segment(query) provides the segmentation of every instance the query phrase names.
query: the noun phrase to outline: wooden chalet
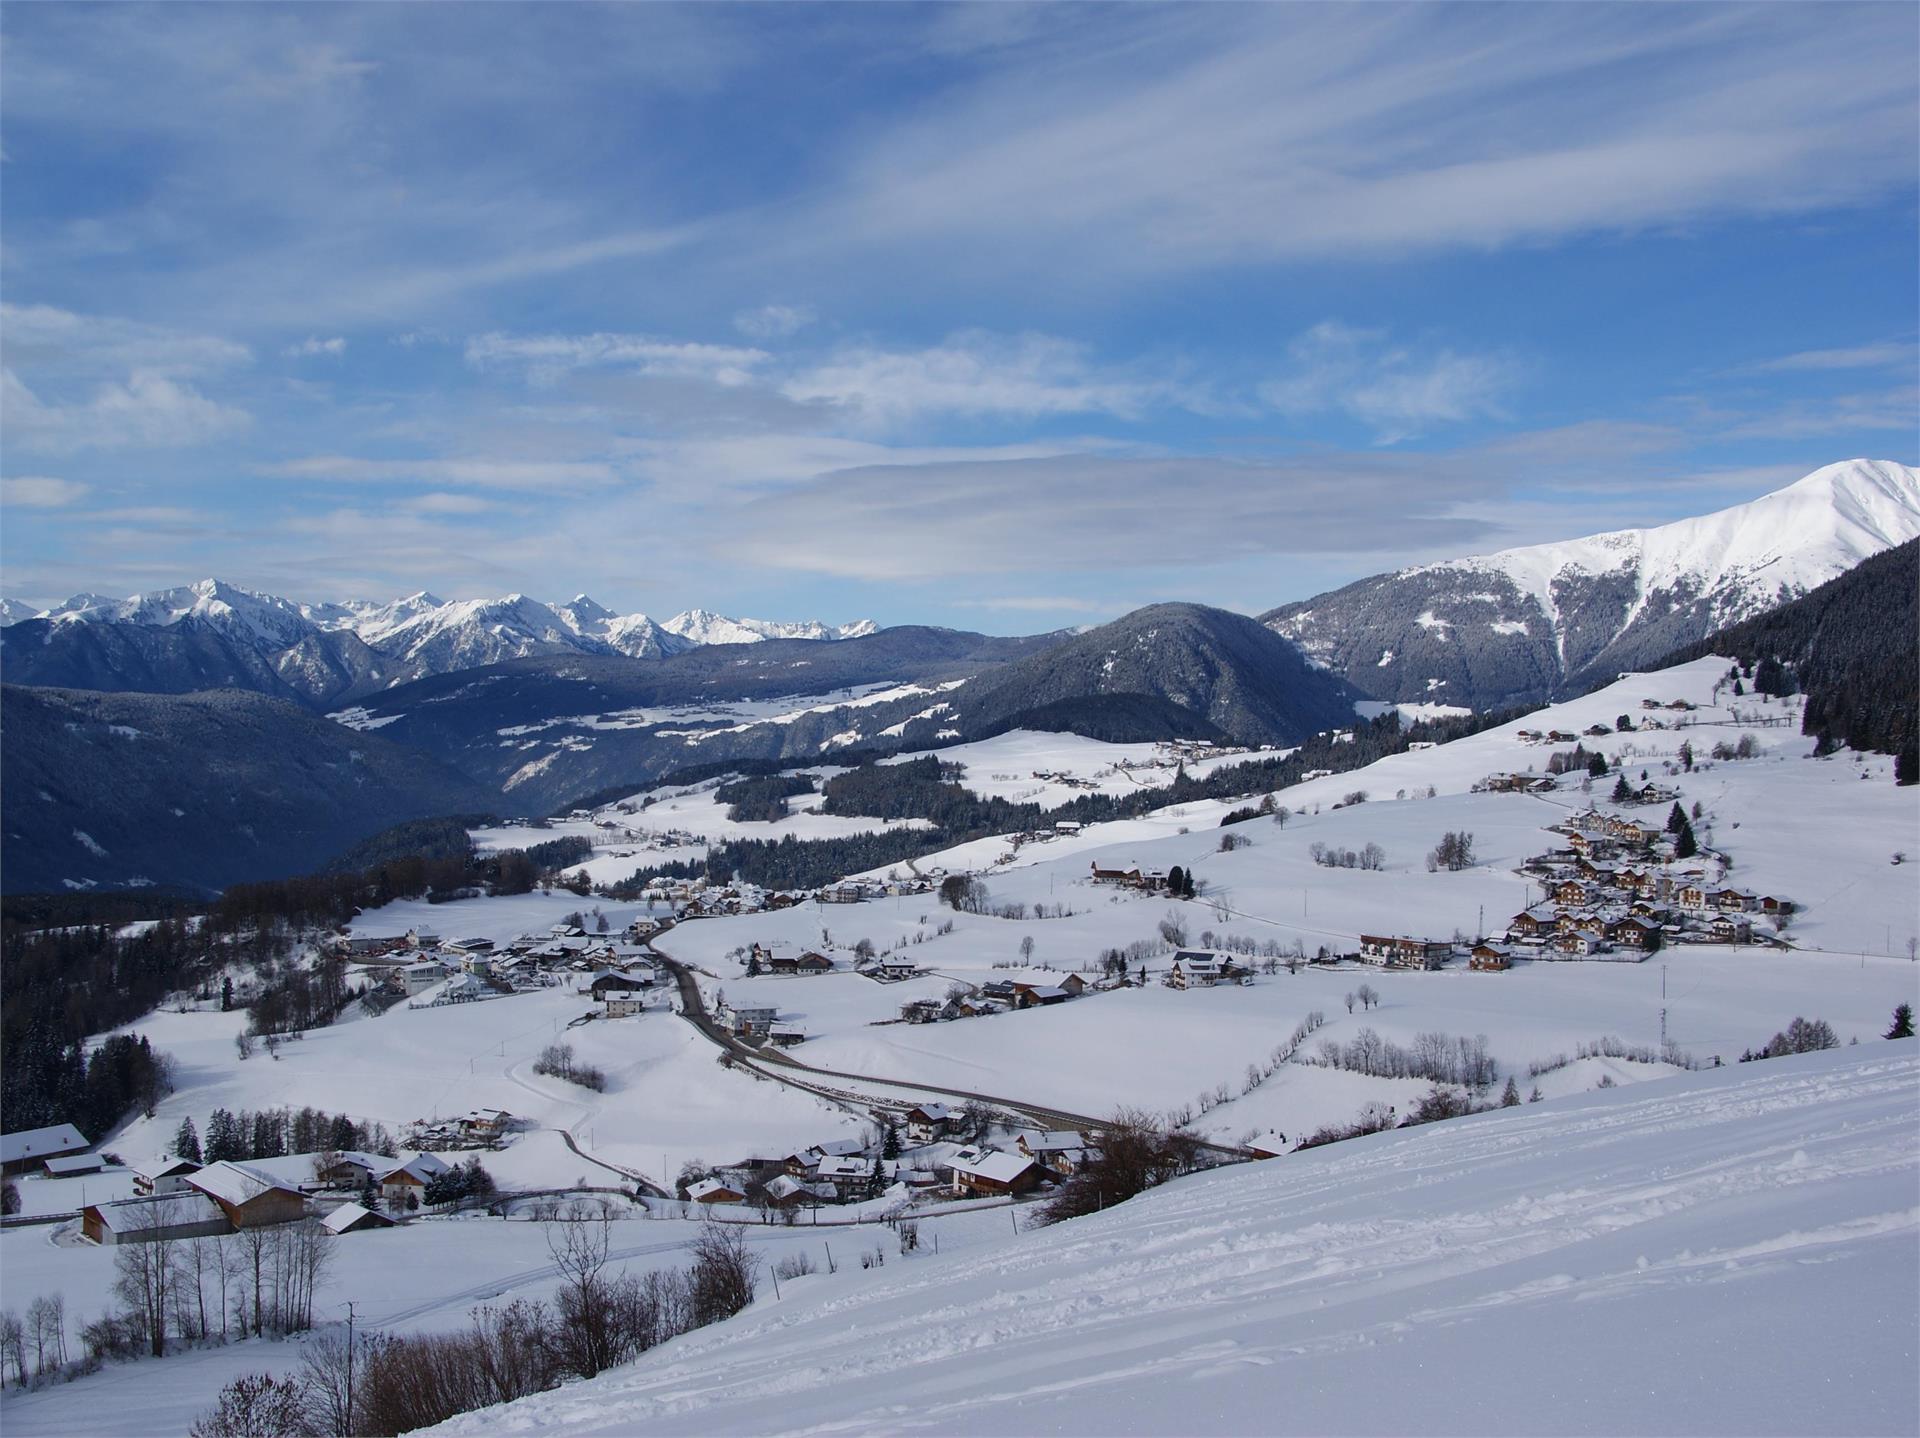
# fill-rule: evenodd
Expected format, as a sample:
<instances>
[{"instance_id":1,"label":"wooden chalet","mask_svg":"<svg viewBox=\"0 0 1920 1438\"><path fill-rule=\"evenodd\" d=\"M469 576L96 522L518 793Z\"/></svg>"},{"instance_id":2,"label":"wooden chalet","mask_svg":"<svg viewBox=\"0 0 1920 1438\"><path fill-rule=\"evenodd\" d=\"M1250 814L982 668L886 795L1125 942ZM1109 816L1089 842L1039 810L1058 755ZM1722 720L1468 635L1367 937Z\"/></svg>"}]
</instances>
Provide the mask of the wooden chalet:
<instances>
[{"instance_id":1,"label":"wooden chalet","mask_svg":"<svg viewBox=\"0 0 1920 1438\"><path fill-rule=\"evenodd\" d=\"M710 1177L689 1185L687 1190L689 1198L694 1202L709 1205L736 1204L745 1203L745 1193L718 1178Z\"/></svg>"},{"instance_id":2,"label":"wooden chalet","mask_svg":"<svg viewBox=\"0 0 1920 1438\"><path fill-rule=\"evenodd\" d=\"M1470 954L1469 969L1477 971L1506 971L1512 967L1513 952L1509 946L1491 941L1482 941L1473 946Z\"/></svg>"},{"instance_id":3,"label":"wooden chalet","mask_svg":"<svg viewBox=\"0 0 1920 1438\"><path fill-rule=\"evenodd\" d=\"M1010 1195L1026 1191L1040 1180L1040 1168L1024 1153L999 1151L991 1149L962 1149L947 1164L955 1193L979 1196Z\"/></svg>"},{"instance_id":4,"label":"wooden chalet","mask_svg":"<svg viewBox=\"0 0 1920 1438\"><path fill-rule=\"evenodd\" d=\"M0 1173L11 1174L39 1169L50 1158L83 1152L91 1146L89 1140L72 1124L61 1124L36 1129L19 1131L0 1135Z\"/></svg>"},{"instance_id":5,"label":"wooden chalet","mask_svg":"<svg viewBox=\"0 0 1920 1438\"><path fill-rule=\"evenodd\" d=\"M234 1231L297 1221L307 1215L306 1197L296 1188L290 1187L262 1170L238 1162L222 1161L207 1165L184 1179L187 1185L215 1202Z\"/></svg>"},{"instance_id":6,"label":"wooden chalet","mask_svg":"<svg viewBox=\"0 0 1920 1438\"><path fill-rule=\"evenodd\" d=\"M944 1137L949 1128L956 1122L958 1114L944 1104L933 1103L914 1107L904 1115L908 1141L917 1144L932 1143Z\"/></svg>"}]
</instances>

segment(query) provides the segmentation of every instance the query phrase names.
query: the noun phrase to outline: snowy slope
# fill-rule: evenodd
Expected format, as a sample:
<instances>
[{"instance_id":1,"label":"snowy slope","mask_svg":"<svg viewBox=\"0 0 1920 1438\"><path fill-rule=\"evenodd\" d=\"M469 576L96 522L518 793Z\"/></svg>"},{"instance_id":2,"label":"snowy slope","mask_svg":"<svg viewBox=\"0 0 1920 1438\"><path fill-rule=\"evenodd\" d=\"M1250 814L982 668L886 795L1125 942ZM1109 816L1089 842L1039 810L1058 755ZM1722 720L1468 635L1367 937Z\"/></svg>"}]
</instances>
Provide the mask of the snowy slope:
<instances>
[{"instance_id":1,"label":"snowy slope","mask_svg":"<svg viewBox=\"0 0 1920 1438\"><path fill-rule=\"evenodd\" d=\"M1272 611L1262 618L1320 662L1383 701L1439 700L1482 707L1576 691L1589 681L1650 663L1677 647L1805 593L1880 552L1920 535L1920 473L1889 461L1852 460L1822 468L1780 491L1716 513L1653 528L1627 530L1402 570Z\"/></svg>"},{"instance_id":2,"label":"snowy slope","mask_svg":"<svg viewBox=\"0 0 1920 1438\"><path fill-rule=\"evenodd\" d=\"M1753 1065L1390 1134L1178 1182L1106 1213L978 1251L795 1283L726 1324L690 1335L600 1379L456 1419L436 1431L452 1433L1204 1433L1912 1432L1920 1418L1916 1356L1920 1058L1910 1041Z\"/></svg>"}]
</instances>

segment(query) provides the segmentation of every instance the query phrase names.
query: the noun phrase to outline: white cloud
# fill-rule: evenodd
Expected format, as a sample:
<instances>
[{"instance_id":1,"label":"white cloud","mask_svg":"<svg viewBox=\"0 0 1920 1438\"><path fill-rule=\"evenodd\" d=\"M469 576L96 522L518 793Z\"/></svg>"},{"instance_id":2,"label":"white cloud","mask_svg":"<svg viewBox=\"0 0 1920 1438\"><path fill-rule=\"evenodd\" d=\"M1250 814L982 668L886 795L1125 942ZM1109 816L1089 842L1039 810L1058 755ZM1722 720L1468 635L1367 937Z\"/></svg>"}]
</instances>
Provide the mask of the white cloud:
<instances>
[{"instance_id":1,"label":"white cloud","mask_svg":"<svg viewBox=\"0 0 1920 1438\"><path fill-rule=\"evenodd\" d=\"M468 339L465 352L467 362L477 368L522 367L534 383L551 383L570 371L594 367L622 367L650 376L702 378L727 387L749 383L752 370L771 358L763 349L670 341L642 335L600 333L585 335L516 336L491 332Z\"/></svg>"},{"instance_id":2,"label":"white cloud","mask_svg":"<svg viewBox=\"0 0 1920 1438\"><path fill-rule=\"evenodd\" d=\"M415 483L533 491L604 485L618 478L611 466L600 462L463 459L370 459L341 456L318 456L268 465L262 472L270 476L289 479L349 483Z\"/></svg>"},{"instance_id":3,"label":"white cloud","mask_svg":"<svg viewBox=\"0 0 1920 1438\"><path fill-rule=\"evenodd\" d=\"M852 578L899 581L1004 573L1045 574L1065 569L1140 568L1219 563L1256 556L1337 552L1389 552L1429 543L1468 545L1492 526L1456 517L1457 505L1501 487L1482 466L1379 455L1254 462L1187 456L1153 458L1068 455L1037 459L874 466L835 473L756 503L740 514L725 546L730 558L772 567Z\"/></svg>"},{"instance_id":4,"label":"white cloud","mask_svg":"<svg viewBox=\"0 0 1920 1438\"><path fill-rule=\"evenodd\" d=\"M189 333L115 317L81 315L49 306L0 304L0 340L11 368L34 375L92 378L138 370L167 377L200 376L248 364L252 356L245 346L217 337Z\"/></svg>"},{"instance_id":5,"label":"white cloud","mask_svg":"<svg viewBox=\"0 0 1920 1438\"><path fill-rule=\"evenodd\" d=\"M303 341L288 347L282 352L288 357L296 358L318 356L339 357L345 354L348 342L344 337L321 338L310 336Z\"/></svg>"},{"instance_id":6,"label":"white cloud","mask_svg":"<svg viewBox=\"0 0 1920 1438\"><path fill-rule=\"evenodd\" d=\"M1297 337L1289 346L1290 372L1259 387L1261 398L1275 409L1292 416L1339 411L1376 430L1381 443L1403 440L1432 426L1500 415L1498 398L1513 382L1513 366L1498 357L1460 354L1444 348L1426 354L1391 343L1385 331L1359 329L1328 320Z\"/></svg>"},{"instance_id":7,"label":"white cloud","mask_svg":"<svg viewBox=\"0 0 1920 1438\"><path fill-rule=\"evenodd\" d=\"M187 383L153 371L135 370L124 383L110 382L99 385L85 402L47 403L31 390L10 370L0 371L0 416L14 441L34 450L57 453L136 446L173 447L202 444L246 429L251 419L244 411L214 402Z\"/></svg>"},{"instance_id":8,"label":"white cloud","mask_svg":"<svg viewBox=\"0 0 1920 1438\"><path fill-rule=\"evenodd\" d=\"M1912 366L1920 356L1920 350L1911 342L1879 342L1850 347L1802 351L1741 367L1734 373L1784 373L1815 372L1864 368L1889 368L1903 365Z\"/></svg>"},{"instance_id":9,"label":"white cloud","mask_svg":"<svg viewBox=\"0 0 1920 1438\"><path fill-rule=\"evenodd\" d=\"M1044 334L999 335L965 330L930 348L911 351L851 347L786 379L780 391L792 400L848 412L866 422L891 426L927 414L1024 417L1094 414L1135 420L1156 406L1200 407L1204 402L1199 392L1176 381L1095 366L1083 345Z\"/></svg>"},{"instance_id":10,"label":"white cloud","mask_svg":"<svg viewBox=\"0 0 1920 1438\"><path fill-rule=\"evenodd\" d=\"M0 504L41 509L63 508L83 500L91 491L91 485L53 477L23 476L12 478L0 479Z\"/></svg>"},{"instance_id":11,"label":"white cloud","mask_svg":"<svg viewBox=\"0 0 1920 1438\"><path fill-rule=\"evenodd\" d=\"M734 316L734 326L743 334L755 340L764 341L789 337L815 321L816 313L810 306L795 306L779 304L768 304L752 310L742 310Z\"/></svg>"},{"instance_id":12,"label":"white cloud","mask_svg":"<svg viewBox=\"0 0 1920 1438\"><path fill-rule=\"evenodd\" d=\"M960 257L1018 246L1020 261L1051 272L1327 256L1341 259L1539 243L1740 216L1793 214L1865 202L1910 186L1915 162L1913 68L1886 61L1913 48L1911 18L1895 9L1762 6L1663 9L1547 6L1476 11L1433 6L1195 7L1087 22L1082 54L1015 59L884 132L852 160L844 189L819 206L818 225L845 243L919 241Z\"/></svg>"}]
</instances>

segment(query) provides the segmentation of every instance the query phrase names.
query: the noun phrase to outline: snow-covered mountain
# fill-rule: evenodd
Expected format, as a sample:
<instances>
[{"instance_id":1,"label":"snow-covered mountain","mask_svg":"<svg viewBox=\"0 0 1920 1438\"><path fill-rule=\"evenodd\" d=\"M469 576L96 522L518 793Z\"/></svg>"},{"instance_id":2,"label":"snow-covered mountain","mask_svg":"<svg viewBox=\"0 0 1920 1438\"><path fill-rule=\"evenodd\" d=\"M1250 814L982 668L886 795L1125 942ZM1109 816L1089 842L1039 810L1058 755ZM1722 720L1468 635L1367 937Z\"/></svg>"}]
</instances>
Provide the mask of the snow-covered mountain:
<instances>
[{"instance_id":1,"label":"snow-covered mountain","mask_svg":"<svg viewBox=\"0 0 1920 1438\"><path fill-rule=\"evenodd\" d=\"M407 681L521 658L575 654L660 658L710 644L757 643L770 638L833 640L875 633L872 621L840 626L731 619L702 610L689 611L667 626L641 613L619 615L582 594L558 606L523 596L447 601L424 590L384 604L361 600L302 604L209 579L194 584L117 599L85 592L45 612L7 602L5 626L43 621L11 654L32 654L33 683L182 692L204 686L209 676L316 705L347 702ZM130 657L139 671L138 682L116 683L115 673L126 666L116 656ZM167 678L173 651L191 653L175 684Z\"/></svg>"},{"instance_id":2,"label":"snow-covered mountain","mask_svg":"<svg viewBox=\"0 0 1920 1438\"><path fill-rule=\"evenodd\" d=\"M1014 1432L1074 1435L1132 1434L1906 1432L1914 1425L1915 1208L1920 1057L1908 1039L1734 1067L1382 1134L1174 1182L1092 1216L951 1254L906 1253L882 1230L885 1265L855 1268L842 1250L838 1272L761 1282L750 1308L587 1381L461 1416L425 1433L478 1434Z\"/></svg>"},{"instance_id":3,"label":"snow-covered mountain","mask_svg":"<svg viewBox=\"0 0 1920 1438\"><path fill-rule=\"evenodd\" d=\"M1262 620L1300 645L1310 658L1380 700L1429 701L1484 708L1575 693L1620 671L1646 666L1678 647L1805 593L1878 553L1920 535L1920 473L1889 461L1853 460L1822 468L1782 490L1719 512L1654 528L1626 530L1401 570L1270 611Z\"/></svg>"},{"instance_id":4,"label":"snow-covered mountain","mask_svg":"<svg viewBox=\"0 0 1920 1438\"><path fill-rule=\"evenodd\" d=\"M661 627L698 645L754 643L769 639L837 640L862 637L877 632L878 626L873 620L860 620L844 625L830 625L817 621L785 622L726 617L703 609L692 609L680 613L665 621Z\"/></svg>"},{"instance_id":5,"label":"snow-covered mountain","mask_svg":"<svg viewBox=\"0 0 1920 1438\"><path fill-rule=\"evenodd\" d=\"M37 616L41 612L37 607L18 601L0 598L0 628Z\"/></svg>"}]
</instances>

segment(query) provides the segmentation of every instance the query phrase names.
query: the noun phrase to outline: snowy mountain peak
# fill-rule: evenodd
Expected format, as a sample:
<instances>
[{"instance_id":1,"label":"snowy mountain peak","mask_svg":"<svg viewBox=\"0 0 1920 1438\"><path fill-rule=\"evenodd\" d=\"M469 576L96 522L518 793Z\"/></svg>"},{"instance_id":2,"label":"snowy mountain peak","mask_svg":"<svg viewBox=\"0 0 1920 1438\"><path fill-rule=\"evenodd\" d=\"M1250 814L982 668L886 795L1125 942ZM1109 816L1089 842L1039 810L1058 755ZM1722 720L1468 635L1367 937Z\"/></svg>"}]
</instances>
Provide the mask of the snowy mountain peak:
<instances>
[{"instance_id":1,"label":"snowy mountain peak","mask_svg":"<svg viewBox=\"0 0 1920 1438\"><path fill-rule=\"evenodd\" d=\"M1378 699L1400 702L1438 699L1482 708L1569 693L1624 669L1642 667L1674 649L1816 588L1875 554L1920 535L1920 472L1897 462L1855 459L1823 467L1778 491L1721 511L1656 527L1617 531L1405 569L1269 612L1263 621L1299 644L1316 663L1339 672Z\"/></svg>"},{"instance_id":2,"label":"snowy mountain peak","mask_svg":"<svg viewBox=\"0 0 1920 1438\"><path fill-rule=\"evenodd\" d=\"M755 643L770 639L836 640L861 637L877 632L878 627L872 620L860 620L844 625L829 625L816 620L789 622L727 617L702 609L691 609L664 621L663 629L702 645Z\"/></svg>"}]
</instances>

